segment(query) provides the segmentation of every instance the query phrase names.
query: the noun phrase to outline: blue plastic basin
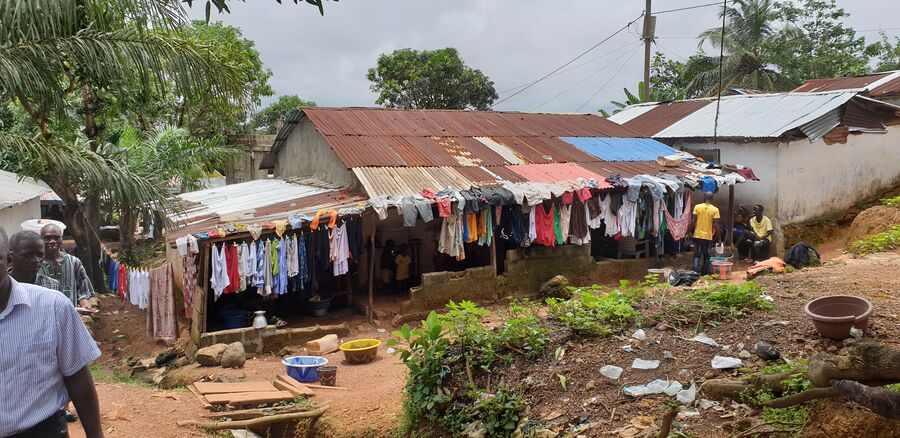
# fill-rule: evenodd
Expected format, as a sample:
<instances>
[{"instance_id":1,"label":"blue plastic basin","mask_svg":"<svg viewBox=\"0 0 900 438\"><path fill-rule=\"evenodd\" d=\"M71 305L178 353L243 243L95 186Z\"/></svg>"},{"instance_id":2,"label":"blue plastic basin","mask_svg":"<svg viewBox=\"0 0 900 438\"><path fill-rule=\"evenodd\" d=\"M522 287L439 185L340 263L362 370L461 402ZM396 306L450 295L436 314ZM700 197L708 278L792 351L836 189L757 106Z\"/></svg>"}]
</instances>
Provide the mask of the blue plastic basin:
<instances>
[{"instance_id":1,"label":"blue plastic basin","mask_svg":"<svg viewBox=\"0 0 900 438\"><path fill-rule=\"evenodd\" d=\"M310 382L318 380L319 377L318 368L325 365L329 362L326 358L317 356L292 356L284 359L282 363L286 366L286 370L288 375L298 381L303 382Z\"/></svg>"},{"instance_id":2,"label":"blue plastic basin","mask_svg":"<svg viewBox=\"0 0 900 438\"><path fill-rule=\"evenodd\" d=\"M222 316L224 323L224 329L233 329L242 328L246 326L246 311L240 310L227 310L222 312Z\"/></svg>"}]
</instances>

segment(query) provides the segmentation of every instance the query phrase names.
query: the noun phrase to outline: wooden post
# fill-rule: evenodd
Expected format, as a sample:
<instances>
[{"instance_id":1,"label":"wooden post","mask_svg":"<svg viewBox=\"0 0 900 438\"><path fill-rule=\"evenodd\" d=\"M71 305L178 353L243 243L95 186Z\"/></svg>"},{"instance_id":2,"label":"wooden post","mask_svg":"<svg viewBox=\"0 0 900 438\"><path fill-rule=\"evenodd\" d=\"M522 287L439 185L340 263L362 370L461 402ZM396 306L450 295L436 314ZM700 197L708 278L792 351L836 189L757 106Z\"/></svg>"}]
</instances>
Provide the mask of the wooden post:
<instances>
[{"instance_id":1,"label":"wooden post","mask_svg":"<svg viewBox=\"0 0 900 438\"><path fill-rule=\"evenodd\" d=\"M734 219L734 185L729 185L729 191L728 222L728 226L727 241L729 246L733 247L734 245L733 237Z\"/></svg>"},{"instance_id":2,"label":"wooden post","mask_svg":"<svg viewBox=\"0 0 900 438\"><path fill-rule=\"evenodd\" d=\"M496 236L491 239L491 265L493 269L493 273L496 278L498 276L497 271L497 257L496 250L497 252L496 241Z\"/></svg>"},{"instance_id":3,"label":"wooden post","mask_svg":"<svg viewBox=\"0 0 900 438\"><path fill-rule=\"evenodd\" d=\"M368 314L370 322L374 322L374 284L375 278L374 274L375 268L375 236L376 226L373 226L370 236L369 262L368 277Z\"/></svg>"}]
</instances>

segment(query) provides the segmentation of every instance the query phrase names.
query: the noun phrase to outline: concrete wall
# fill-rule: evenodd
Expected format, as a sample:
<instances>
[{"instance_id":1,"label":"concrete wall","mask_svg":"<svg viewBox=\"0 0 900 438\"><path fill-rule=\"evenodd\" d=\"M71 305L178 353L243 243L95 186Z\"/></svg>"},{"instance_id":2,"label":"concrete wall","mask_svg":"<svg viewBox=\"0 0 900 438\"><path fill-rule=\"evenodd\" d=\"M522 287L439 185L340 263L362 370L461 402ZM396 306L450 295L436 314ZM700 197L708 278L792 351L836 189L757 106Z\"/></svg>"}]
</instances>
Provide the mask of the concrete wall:
<instances>
[{"instance_id":1,"label":"concrete wall","mask_svg":"<svg viewBox=\"0 0 900 438\"><path fill-rule=\"evenodd\" d=\"M8 236L21 230L21 224L25 221L31 219L38 219L41 217L40 204L40 198L36 197L24 203L10 206L6 208L0 209L0 225L6 232Z\"/></svg>"},{"instance_id":2,"label":"concrete wall","mask_svg":"<svg viewBox=\"0 0 900 438\"><path fill-rule=\"evenodd\" d=\"M233 184L254 180L267 178L268 174L268 169L259 170L259 165L265 154L269 152L275 139L275 135L229 135L227 139L228 144L242 151L241 155L229 159L225 168L226 184Z\"/></svg>"},{"instance_id":3,"label":"concrete wall","mask_svg":"<svg viewBox=\"0 0 900 438\"><path fill-rule=\"evenodd\" d=\"M332 183L346 185L358 183L357 179L353 173L344 166L338 156L325 141L308 119L303 118L289 136L284 146L278 155L275 170L275 177L309 177Z\"/></svg>"},{"instance_id":4,"label":"concrete wall","mask_svg":"<svg viewBox=\"0 0 900 438\"><path fill-rule=\"evenodd\" d=\"M300 328L278 329L273 324L262 329L244 328L205 333L200 336L197 348L202 348L221 343L229 344L235 342L241 342L244 346L246 351L252 353L258 353L277 352L281 349L288 346L303 346L307 342L329 334L335 334L341 337L349 336L349 326L345 323L333 325L319 325Z\"/></svg>"},{"instance_id":5,"label":"concrete wall","mask_svg":"<svg viewBox=\"0 0 900 438\"><path fill-rule=\"evenodd\" d=\"M900 182L900 126L891 126L886 134L850 134L845 144L826 145L822 140L811 143L804 140L779 144L778 183L778 217L782 225L820 219L830 219L843 216L850 207L877 194L881 190L895 186Z\"/></svg>"}]
</instances>

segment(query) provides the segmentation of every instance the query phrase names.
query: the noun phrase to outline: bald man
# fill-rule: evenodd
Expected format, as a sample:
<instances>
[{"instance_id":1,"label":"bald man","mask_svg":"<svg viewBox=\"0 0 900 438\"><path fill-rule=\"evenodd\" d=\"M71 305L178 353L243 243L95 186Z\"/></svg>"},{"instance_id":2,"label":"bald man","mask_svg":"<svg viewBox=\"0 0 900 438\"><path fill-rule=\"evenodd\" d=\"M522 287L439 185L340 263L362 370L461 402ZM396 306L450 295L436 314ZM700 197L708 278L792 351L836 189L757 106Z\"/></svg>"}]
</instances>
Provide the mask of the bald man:
<instances>
[{"instance_id":1,"label":"bald man","mask_svg":"<svg viewBox=\"0 0 900 438\"><path fill-rule=\"evenodd\" d=\"M73 305L88 309L92 308L87 300L94 294L94 288L80 259L64 252L62 248L62 230L54 224L48 224L42 228L40 234L45 246L44 259L39 272L59 282L63 293L69 298Z\"/></svg>"},{"instance_id":2,"label":"bald man","mask_svg":"<svg viewBox=\"0 0 900 438\"><path fill-rule=\"evenodd\" d=\"M36 285L19 282L8 274L7 257L0 257L0 390L0 437L13 438L68 438L64 409L71 398L81 418L86 438L102 438L98 399L88 365L100 356L100 352L75 310L63 294ZM10 253L5 231L0 228L0 253Z\"/></svg>"},{"instance_id":3,"label":"bald man","mask_svg":"<svg viewBox=\"0 0 900 438\"><path fill-rule=\"evenodd\" d=\"M40 272L45 252L45 246L39 234L33 231L21 231L12 235L9 240L9 252L7 258L9 274L18 282L34 284L45 288L63 292L59 282Z\"/></svg>"}]
</instances>

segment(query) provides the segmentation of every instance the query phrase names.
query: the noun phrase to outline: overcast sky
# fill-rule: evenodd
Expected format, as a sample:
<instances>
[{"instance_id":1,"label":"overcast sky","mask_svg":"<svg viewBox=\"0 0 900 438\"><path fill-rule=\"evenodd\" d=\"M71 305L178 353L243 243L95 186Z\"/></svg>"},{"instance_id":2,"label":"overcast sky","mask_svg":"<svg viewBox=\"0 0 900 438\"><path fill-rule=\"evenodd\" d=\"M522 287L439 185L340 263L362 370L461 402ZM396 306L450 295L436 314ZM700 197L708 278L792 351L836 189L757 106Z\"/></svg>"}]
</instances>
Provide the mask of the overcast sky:
<instances>
[{"instance_id":1,"label":"overcast sky","mask_svg":"<svg viewBox=\"0 0 900 438\"><path fill-rule=\"evenodd\" d=\"M213 15L212 20L240 27L245 37L254 41L266 66L274 72L271 81L277 95L292 94L316 101L320 106L374 106L375 98L364 75L374 65L379 54L403 48L426 49L456 47L467 65L485 72L494 82L501 99L515 92L515 88L538 79L595 44L640 15L644 7L644 0L345 0L327 2L323 18L314 7L285 0L281 6L272 0L231 1L231 14ZM640 20L568 67L567 71L548 79L495 107L499 110L563 112L590 112L609 107L609 100L621 100L623 86L634 90L641 79L643 48L639 40ZM658 15L655 49L675 59L687 57L697 49L696 35L706 28L718 25L717 7L707 7ZM852 14L848 22L871 41L878 39L877 29L892 28L886 32L892 37L900 34L900 0L838 0L838 4ZM708 3L710 0L654 0L654 12ZM204 1L196 1L191 16L202 19Z\"/></svg>"}]
</instances>

